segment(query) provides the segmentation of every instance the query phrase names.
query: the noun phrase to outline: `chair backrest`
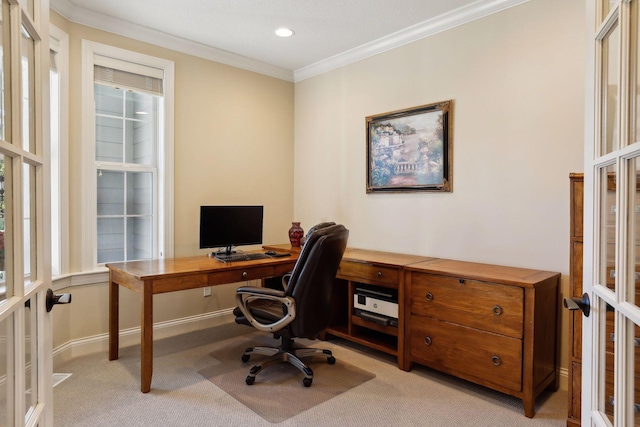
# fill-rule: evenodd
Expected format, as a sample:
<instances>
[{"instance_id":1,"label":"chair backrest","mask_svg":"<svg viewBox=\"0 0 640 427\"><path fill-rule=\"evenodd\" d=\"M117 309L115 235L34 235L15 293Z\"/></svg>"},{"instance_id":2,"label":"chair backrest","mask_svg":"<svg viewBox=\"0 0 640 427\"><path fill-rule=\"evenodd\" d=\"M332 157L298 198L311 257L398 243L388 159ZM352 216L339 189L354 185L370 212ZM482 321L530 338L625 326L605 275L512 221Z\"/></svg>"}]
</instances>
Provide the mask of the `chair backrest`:
<instances>
[{"instance_id":1,"label":"chair backrest","mask_svg":"<svg viewBox=\"0 0 640 427\"><path fill-rule=\"evenodd\" d=\"M293 336L297 337L314 338L324 329L328 326L331 316L331 294L338 268L347 245L349 232L343 225L331 225L314 231L308 235L291 275L286 293L294 299L296 304L296 318L289 326Z\"/></svg>"}]
</instances>

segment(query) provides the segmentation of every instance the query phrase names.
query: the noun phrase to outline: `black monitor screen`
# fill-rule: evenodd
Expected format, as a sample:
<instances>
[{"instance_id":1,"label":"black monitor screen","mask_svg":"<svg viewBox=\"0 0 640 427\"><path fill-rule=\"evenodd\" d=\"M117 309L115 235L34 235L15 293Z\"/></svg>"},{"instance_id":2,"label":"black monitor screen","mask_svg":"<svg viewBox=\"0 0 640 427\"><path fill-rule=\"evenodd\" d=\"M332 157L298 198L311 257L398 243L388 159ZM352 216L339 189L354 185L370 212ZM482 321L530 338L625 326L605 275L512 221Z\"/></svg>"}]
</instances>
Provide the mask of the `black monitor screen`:
<instances>
[{"instance_id":1,"label":"black monitor screen","mask_svg":"<svg viewBox=\"0 0 640 427\"><path fill-rule=\"evenodd\" d=\"M228 253L233 246L258 244L262 244L263 220L263 206L201 206L200 217L200 248L220 248L225 247Z\"/></svg>"}]
</instances>

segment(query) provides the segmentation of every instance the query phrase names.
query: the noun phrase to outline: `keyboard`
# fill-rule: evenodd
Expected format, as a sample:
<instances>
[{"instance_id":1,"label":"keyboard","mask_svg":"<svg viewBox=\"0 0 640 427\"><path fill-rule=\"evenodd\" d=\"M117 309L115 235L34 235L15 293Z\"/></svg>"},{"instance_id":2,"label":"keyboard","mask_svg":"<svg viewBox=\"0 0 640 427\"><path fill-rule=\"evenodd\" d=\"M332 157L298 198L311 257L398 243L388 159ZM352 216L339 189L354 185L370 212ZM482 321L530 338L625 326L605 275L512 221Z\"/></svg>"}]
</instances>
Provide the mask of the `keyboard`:
<instances>
[{"instance_id":1,"label":"keyboard","mask_svg":"<svg viewBox=\"0 0 640 427\"><path fill-rule=\"evenodd\" d=\"M255 260L271 258L271 257L262 253L236 253L234 254L228 254L230 255L221 254L215 255L215 259L223 262L248 261Z\"/></svg>"}]
</instances>

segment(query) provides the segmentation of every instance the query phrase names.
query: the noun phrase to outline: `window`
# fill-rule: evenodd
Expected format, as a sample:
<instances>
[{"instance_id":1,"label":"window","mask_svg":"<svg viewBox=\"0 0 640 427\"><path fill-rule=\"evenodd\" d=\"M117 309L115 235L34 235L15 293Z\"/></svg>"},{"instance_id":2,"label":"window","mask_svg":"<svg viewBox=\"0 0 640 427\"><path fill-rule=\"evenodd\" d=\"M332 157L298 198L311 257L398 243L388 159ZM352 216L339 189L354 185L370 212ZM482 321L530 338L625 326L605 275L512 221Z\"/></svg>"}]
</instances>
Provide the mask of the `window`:
<instances>
[{"instance_id":1,"label":"window","mask_svg":"<svg viewBox=\"0 0 640 427\"><path fill-rule=\"evenodd\" d=\"M153 250L157 241L156 223L157 213L157 199L154 195L158 174L156 155L162 119L159 113L162 103L162 97L96 83L94 92L96 109L95 120L96 171L97 175L97 263L128 260L150 259L157 255Z\"/></svg>"},{"instance_id":2,"label":"window","mask_svg":"<svg viewBox=\"0 0 640 427\"><path fill-rule=\"evenodd\" d=\"M68 238L61 238L69 235L68 224L68 124L68 97L60 95L68 92L68 35L51 24L49 41L50 49L50 130L51 138L50 142L51 166L51 257L52 273L54 277L68 272Z\"/></svg>"},{"instance_id":3,"label":"window","mask_svg":"<svg viewBox=\"0 0 640 427\"><path fill-rule=\"evenodd\" d=\"M172 256L172 205L173 113L173 63L133 52L94 43L83 40L83 87L84 91L83 122L85 176L85 189L84 236L92 236L82 241L86 244L84 267L88 269L105 263Z\"/></svg>"}]
</instances>

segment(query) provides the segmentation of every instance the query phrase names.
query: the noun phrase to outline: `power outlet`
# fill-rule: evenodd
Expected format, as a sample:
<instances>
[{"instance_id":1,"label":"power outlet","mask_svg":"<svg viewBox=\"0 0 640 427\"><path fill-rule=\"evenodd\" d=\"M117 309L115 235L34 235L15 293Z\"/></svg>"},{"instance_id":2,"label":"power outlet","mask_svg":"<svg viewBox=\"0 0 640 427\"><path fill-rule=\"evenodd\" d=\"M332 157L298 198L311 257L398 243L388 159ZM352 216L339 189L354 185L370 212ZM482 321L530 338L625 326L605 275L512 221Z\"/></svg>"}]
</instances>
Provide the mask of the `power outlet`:
<instances>
[{"instance_id":1,"label":"power outlet","mask_svg":"<svg viewBox=\"0 0 640 427\"><path fill-rule=\"evenodd\" d=\"M205 287L204 288L204 297L208 297L211 296L211 287L209 286Z\"/></svg>"}]
</instances>

